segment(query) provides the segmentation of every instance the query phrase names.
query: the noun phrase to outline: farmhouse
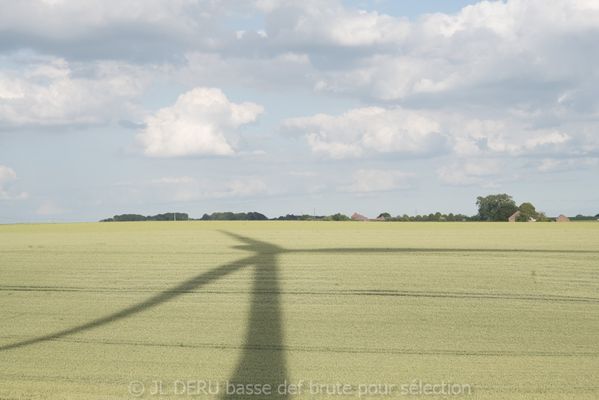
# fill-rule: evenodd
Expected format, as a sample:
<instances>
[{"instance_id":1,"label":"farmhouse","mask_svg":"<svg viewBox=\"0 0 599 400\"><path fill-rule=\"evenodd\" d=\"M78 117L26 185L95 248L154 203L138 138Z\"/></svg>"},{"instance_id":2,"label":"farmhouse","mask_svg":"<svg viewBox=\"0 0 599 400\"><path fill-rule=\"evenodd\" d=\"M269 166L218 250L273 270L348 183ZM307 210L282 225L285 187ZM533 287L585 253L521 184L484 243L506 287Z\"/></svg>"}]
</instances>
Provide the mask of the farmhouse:
<instances>
[{"instance_id":1,"label":"farmhouse","mask_svg":"<svg viewBox=\"0 0 599 400\"><path fill-rule=\"evenodd\" d=\"M368 218L356 212L352 214L351 219L354 221L368 221Z\"/></svg>"},{"instance_id":2,"label":"farmhouse","mask_svg":"<svg viewBox=\"0 0 599 400\"><path fill-rule=\"evenodd\" d=\"M521 211L516 211L515 213L511 215L508 219L508 222L518 222L518 220L521 215ZM536 222L536 219L532 217L529 217L527 222Z\"/></svg>"},{"instance_id":3,"label":"farmhouse","mask_svg":"<svg viewBox=\"0 0 599 400\"><path fill-rule=\"evenodd\" d=\"M562 214L563 215L559 215L556 219L556 222L570 222L570 219L566 216Z\"/></svg>"},{"instance_id":4,"label":"farmhouse","mask_svg":"<svg viewBox=\"0 0 599 400\"><path fill-rule=\"evenodd\" d=\"M508 222L516 222L518 218L521 214L521 212L519 211L517 211L511 215L508 219Z\"/></svg>"}]
</instances>

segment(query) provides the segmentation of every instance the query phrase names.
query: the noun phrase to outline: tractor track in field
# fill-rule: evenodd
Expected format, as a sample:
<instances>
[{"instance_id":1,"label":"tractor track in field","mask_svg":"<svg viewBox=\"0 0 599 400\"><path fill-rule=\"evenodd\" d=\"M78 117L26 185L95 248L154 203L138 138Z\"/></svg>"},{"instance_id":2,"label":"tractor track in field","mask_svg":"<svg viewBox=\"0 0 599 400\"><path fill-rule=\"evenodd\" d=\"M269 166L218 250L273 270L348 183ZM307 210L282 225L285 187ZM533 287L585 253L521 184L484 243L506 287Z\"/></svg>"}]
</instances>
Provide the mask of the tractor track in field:
<instances>
[{"instance_id":1,"label":"tractor track in field","mask_svg":"<svg viewBox=\"0 0 599 400\"><path fill-rule=\"evenodd\" d=\"M529 253L533 255L546 253L549 254L568 254L594 255L599 254L599 250L579 249L537 249L515 248L447 248L405 247L407 248L377 247L368 248L356 247L342 248L287 249L286 252L299 253L352 253L359 252L370 253L374 252L383 254L388 253L491 253ZM203 251L161 251L153 249L151 252L146 251L116 250L112 249L108 250L94 249L94 255L108 255L112 256L133 255L137 255L151 258L152 256L169 255L202 256L209 255L238 255L241 253L234 251L225 252ZM24 251L30 252L34 254L37 251L42 251L47 255L68 255L79 254L88 255L88 252L75 249L56 249L45 247L41 248L13 249L7 249L3 250L3 255L13 254L22 257ZM264 255L275 254L279 254L279 251L264 251L260 253Z\"/></svg>"},{"instance_id":2,"label":"tractor track in field","mask_svg":"<svg viewBox=\"0 0 599 400\"><path fill-rule=\"evenodd\" d=\"M55 292L104 293L121 293L125 294L140 293L153 293L160 291L171 293L194 294L221 294L225 295L236 294L268 295L317 296L374 296L385 297L430 298L469 299L494 300L515 300L549 302L575 302L599 304L599 298L579 296L545 295L541 294L501 293L466 292L425 291L391 290L368 289L328 290L317 291L313 290L307 291L285 290L275 291L267 290L163 290L159 288L153 289L127 288L93 287L27 286L18 286L0 286L0 291L25 292Z\"/></svg>"},{"instance_id":3,"label":"tractor track in field","mask_svg":"<svg viewBox=\"0 0 599 400\"><path fill-rule=\"evenodd\" d=\"M424 355L437 356L441 355L452 356L494 356L501 357L508 356L517 357L521 356L536 357L599 357L599 352L570 352L536 351L487 350L464 350L430 349L388 348L351 347L333 346L313 346L291 345L257 345L218 343L167 343L120 340L71 338L57 338L50 341L64 343L127 346L156 347L190 349L232 350L269 351L328 353L375 354L418 355ZM21 339L25 337L18 335L0 336L1 339Z\"/></svg>"}]
</instances>

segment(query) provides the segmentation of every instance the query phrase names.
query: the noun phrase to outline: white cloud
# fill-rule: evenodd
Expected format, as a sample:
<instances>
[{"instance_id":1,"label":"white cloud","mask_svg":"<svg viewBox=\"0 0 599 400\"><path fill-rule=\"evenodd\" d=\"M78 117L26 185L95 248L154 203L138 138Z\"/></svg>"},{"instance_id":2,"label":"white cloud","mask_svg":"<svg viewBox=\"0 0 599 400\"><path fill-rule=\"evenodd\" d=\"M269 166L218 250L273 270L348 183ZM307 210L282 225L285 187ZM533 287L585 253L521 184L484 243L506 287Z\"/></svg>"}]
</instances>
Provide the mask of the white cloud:
<instances>
[{"instance_id":1,"label":"white cloud","mask_svg":"<svg viewBox=\"0 0 599 400\"><path fill-rule=\"evenodd\" d=\"M132 100L142 93L144 84L143 73L136 67L116 62L99 62L92 65L79 65L74 68L64 59L52 57L39 57L28 60L24 69L20 70L16 68L0 70L0 125L13 127L26 126L54 126L98 124L114 120L120 116L134 114L138 111Z\"/></svg>"},{"instance_id":2,"label":"white cloud","mask_svg":"<svg viewBox=\"0 0 599 400\"><path fill-rule=\"evenodd\" d=\"M256 6L267 13L267 22L268 34L275 42L290 45L333 45L345 47L357 47L390 44L396 44L408 35L409 29L409 24L407 20L397 18L374 11L370 12L344 7L341 2L335 0L321 1L258 1Z\"/></svg>"},{"instance_id":3,"label":"white cloud","mask_svg":"<svg viewBox=\"0 0 599 400\"><path fill-rule=\"evenodd\" d=\"M599 148L593 135L578 130L578 126L564 126L559 129L536 127L524 120L510 117L483 119L473 117L466 113L447 112L440 110L413 110L397 107L390 108L374 107L351 109L340 115L318 114L307 117L291 118L282 123L283 130L304 136L312 152L336 159L362 157L388 153L403 155L427 157L445 154L452 154L462 157L521 157L558 155L578 155L591 154Z\"/></svg>"},{"instance_id":4,"label":"white cloud","mask_svg":"<svg viewBox=\"0 0 599 400\"><path fill-rule=\"evenodd\" d=\"M28 194L25 192L16 193L10 189L10 185L17 180L17 175L15 171L11 168L0 164L0 200L15 200L24 199L28 198Z\"/></svg>"},{"instance_id":5,"label":"white cloud","mask_svg":"<svg viewBox=\"0 0 599 400\"><path fill-rule=\"evenodd\" d=\"M396 170L366 169L362 169L355 171L352 175L352 184L341 189L348 192L363 193L389 191L399 189L404 189L410 187L410 182L414 175L414 174Z\"/></svg>"},{"instance_id":6,"label":"white cloud","mask_svg":"<svg viewBox=\"0 0 599 400\"><path fill-rule=\"evenodd\" d=\"M130 0L126 1L110 0L87 0L83 1L61 0L22 0L17 2L3 1L0 22L4 32L10 32L14 40L25 44L34 43L38 45L50 42L76 45L81 41L90 43L98 36L109 36L113 33L122 33L121 37L125 42L133 38L158 41L158 36L174 39L200 32L202 27L210 22L210 17L216 13L221 5L220 1L176 0ZM160 32L161 36L152 32ZM96 50L103 51L103 47Z\"/></svg>"},{"instance_id":7,"label":"white cloud","mask_svg":"<svg viewBox=\"0 0 599 400\"><path fill-rule=\"evenodd\" d=\"M161 109L154 114L146 118L146 126L138 136L146 155L158 157L172 157L192 155L230 155L235 152L229 137L241 126L255 121L263 111L263 107L255 103L247 102L238 104L230 102L220 89L212 88L202 88L198 87L180 95L174 105Z\"/></svg>"},{"instance_id":8,"label":"white cloud","mask_svg":"<svg viewBox=\"0 0 599 400\"><path fill-rule=\"evenodd\" d=\"M441 151L445 148L446 140L438 123L424 114L399 108L386 109L378 107L351 109L338 117L326 114L319 114L309 117L292 118L285 121L283 125L284 129L304 134L313 152L320 153L333 158L344 158L361 156L369 152L374 153L428 154Z\"/></svg>"},{"instance_id":9,"label":"white cloud","mask_svg":"<svg viewBox=\"0 0 599 400\"><path fill-rule=\"evenodd\" d=\"M444 116L444 124L451 133L454 153L463 156L480 156L484 154L511 156L529 156L535 154L559 153L564 154L578 151L579 143L573 143L571 134L554 129L539 128L531 127L527 123L508 118L502 119L477 119L455 114L451 116Z\"/></svg>"},{"instance_id":10,"label":"white cloud","mask_svg":"<svg viewBox=\"0 0 599 400\"><path fill-rule=\"evenodd\" d=\"M444 60L408 55L377 54L356 60L353 65L321 71L320 78L314 86L315 91L337 93L384 100L401 100L413 95L443 92L456 86L463 79L448 69Z\"/></svg>"}]
</instances>

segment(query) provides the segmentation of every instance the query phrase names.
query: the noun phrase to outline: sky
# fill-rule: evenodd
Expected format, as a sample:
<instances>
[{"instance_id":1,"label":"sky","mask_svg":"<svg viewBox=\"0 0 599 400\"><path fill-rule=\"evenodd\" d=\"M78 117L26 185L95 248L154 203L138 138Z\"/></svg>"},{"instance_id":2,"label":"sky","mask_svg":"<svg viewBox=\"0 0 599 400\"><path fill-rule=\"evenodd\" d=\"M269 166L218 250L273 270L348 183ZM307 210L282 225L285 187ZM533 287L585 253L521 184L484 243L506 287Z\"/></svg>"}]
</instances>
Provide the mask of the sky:
<instances>
[{"instance_id":1,"label":"sky","mask_svg":"<svg viewBox=\"0 0 599 400\"><path fill-rule=\"evenodd\" d=\"M599 3L595 0L422 1L362 0L27 0L0 0L0 223L93 221L123 213L187 212L193 217L217 211L259 211L270 217L292 213L326 214L358 212L374 218L383 211L394 215L436 212L476 214L476 196L508 192L518 203L529 201L549 215L599 214Z\"/></svg>"}]
</instances>

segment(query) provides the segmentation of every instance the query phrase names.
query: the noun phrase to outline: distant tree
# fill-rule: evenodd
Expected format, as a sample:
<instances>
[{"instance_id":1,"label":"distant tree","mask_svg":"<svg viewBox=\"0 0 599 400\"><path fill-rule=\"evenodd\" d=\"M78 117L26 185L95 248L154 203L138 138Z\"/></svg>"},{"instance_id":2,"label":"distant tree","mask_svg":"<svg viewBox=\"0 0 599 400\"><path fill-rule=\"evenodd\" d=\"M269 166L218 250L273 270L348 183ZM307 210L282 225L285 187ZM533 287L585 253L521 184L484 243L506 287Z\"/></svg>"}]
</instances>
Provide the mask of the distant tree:
<instances>
[{"instance_id":1,"label":"distant tree","mask_svg":"<svg viewBox=\"0 0 599 400\"><path fill-rule=\"evenodd\" d=\"M391 219L391 215L387 212L384 212L380 214L378 214L380 215L376 218Z\"/></svg>"},{"instance_id":2,"label":"distant tree","mask_svg":"<svg viewBox=\"0 0 599 400\"><path fill-rule=\"evenodd\" d=\"M264 215L260 213L256 212L250 212L246 213L242 212L241 213L225 212L215 212L211 214L204 214L201 219L202 220L230 221L231 220L267 220L268 218Z\"/></svg>"},{"instance_id":3,"label":"distant tree","mask_svg":"<svg viewBox=\"0 0 599 400\"><path fill-rule=\"evenodd\" d=\"M274 219L278 220L282 220L293 221L301 220L302 216L298 215L290 214L288 214L284 216L280 216Z\"/></svg>"},{"instance_id":4,"label":"distant tree","mask_svg":"<svg viewBox=\"0 0 599 400\"><path fill-rule=\"evenodd\" d=\"M256 212L251 212L247 213L247 220L267 220L268 218L264 215L260 213Z\"/></svg>"},{"instance_id":5,"label":"distant tree","mask_svg":"<svg viewBox=\"0 0 599 400\"><path fill-rule=\"evenodd\" d=\"M147 218L145 216L137 214L124 214L120 215L114 215L113 220L117 222L136 221L145 221Z\"/></svg>"},{"instance_id":6,"label":"distant tree","mask_svg":"<svg viewBox=\"0 0 599 400\"><path fill-rule=\"evenodd\" d=\"M148 220L155 221L185 221L189 220L189 217L187 213L162 213L164 214L158 214L153 216L149 216L145 218Z\"/></svg>"},{"instance_id":7,"label":"distant tree","mask_svg":"<svg viewBox=\"0 0 599 400\"><path fill-rule=\"evenodd\" d=\"M112 218L105 219L100 222L115 222L138 221L174 221L172 220L181 221L186 221L190 219L187 213L165 213L151 216L145 216L137 214L128 214L116 215Z\"/></svg>"},{"instance_id":8,"label":"distant tree","mask_svg":"<svg viewBox=\"0 0 599 400\"><path fill-rule=\"evenodd\" d=\"M507 221L510 216L515 212L519 210L511 196L504 194L496 194L483 197L478 196L476 204L478 207L478 214L481 220L486 221Z\"/></svg>"},{"instance_id":9,"label":"distant tree","mask_svg":"<svg viewBox=\"0 0 599 400\"><path fill-rule=\"evenodd\" d=\"M274 218L274 220L279 220L300 221L321 220L331 220L331 218L329 217L322 216L318 216L306 214L299 215L291 214L287 214L287 215Z\"/></svg>"},{"instance_id":10,"label":"distant tree","mask_svg":"<svg viewBox=\"0 0 599 400\"><path fill-rule=\"evenodd\" d=\"M537 221L540 222L545 222L549 221L549 219L544 212L538 212L537 215Z\"/></svg>"},{"instance_id":11,"label":"distant tree","mask_svg":"<svg viewBox=\"0 0 599 400\"><path fill-rule=\"evenodd\" d=\"M349 217L345 215L340 213L336 213L336 214L330 216L330 219L333 221L349 221L350 219Z\"/></svg>"},{"instance_id":12,"label":"distant tree","mask_svg":"<svg viewBox=\"0 0 599 400\"><path fill-rule=\"evenodd\" d=\"M574 217L572 217L569 219L576 221L591 221L596 219L596 217L592 216L587 216L579 214Z\"/></svg>"},{"instance_id":13,"label":"distant tree","mask_svg":"<svg viewBox=\"0 0 599 400\"><path fill-rule=\"evenodd\" d=\"M533 204L529 202L524 202L518 207L518 211L520 211L520 215L518 217L518 221L521 222L527 222L531 220L531 219L535 219L535 221L538 217L538 214Z\"/></svg>"}]
</instances>

